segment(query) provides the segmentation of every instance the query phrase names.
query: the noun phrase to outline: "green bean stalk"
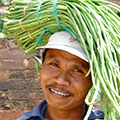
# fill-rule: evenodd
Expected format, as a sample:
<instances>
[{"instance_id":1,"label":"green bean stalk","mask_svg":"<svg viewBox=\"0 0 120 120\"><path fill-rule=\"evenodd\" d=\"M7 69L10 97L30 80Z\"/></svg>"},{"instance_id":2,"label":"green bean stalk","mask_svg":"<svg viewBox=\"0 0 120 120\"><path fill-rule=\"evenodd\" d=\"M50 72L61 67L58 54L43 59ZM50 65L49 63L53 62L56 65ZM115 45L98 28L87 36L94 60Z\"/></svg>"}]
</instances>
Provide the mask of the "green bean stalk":
<instances>
[{"instance_id":1,"label":"green bean stalk","mask_svg":"<svg viewBox=\"0 0 120 120\"><path fill-rule=\"evenodd\" d=\"M24 54L27 55L27 54L34 55L39 51L35 48L46 44L50 36L57 31L65 30L71 32L77 40L79 40L85 51L88 57L90 68L86 76L91 74L93 85L88 94L85 100L86 104L88 104L89 108L87 114L83 120L87 120L91 110L92 106L99 102L100 102L102 110L103 110L105 115L104 120L117 120L120 116L120 18L117 14L120 10L120 6L110 2L102 0L46 0L42 1L38 0L13 0L9 8L6 13L6 17L4 27L7 31L7 33L14 37L17 44L19 48L24 49Z\"/></svg>"}]
</instances>

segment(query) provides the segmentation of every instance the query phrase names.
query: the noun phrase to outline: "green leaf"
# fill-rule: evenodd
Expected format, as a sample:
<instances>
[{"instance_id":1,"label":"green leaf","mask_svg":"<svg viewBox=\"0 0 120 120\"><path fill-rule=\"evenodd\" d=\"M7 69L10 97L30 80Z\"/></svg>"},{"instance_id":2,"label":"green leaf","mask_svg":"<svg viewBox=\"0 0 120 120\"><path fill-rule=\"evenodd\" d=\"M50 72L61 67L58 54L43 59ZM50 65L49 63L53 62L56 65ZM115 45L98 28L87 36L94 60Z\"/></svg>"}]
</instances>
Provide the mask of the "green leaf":
<instances>
[{"instance_id":1,"label":"green leaf","mask_svg":"<svg viewBox=\"0 0 120 120\"><path fill-rule=\"evenodd\" d=\"M33 60L35 64L35 66L34 64L36 70L36 74L38 77L39 69L39 65L36 59L34 57Z\"/></svg>"}]
</instances>

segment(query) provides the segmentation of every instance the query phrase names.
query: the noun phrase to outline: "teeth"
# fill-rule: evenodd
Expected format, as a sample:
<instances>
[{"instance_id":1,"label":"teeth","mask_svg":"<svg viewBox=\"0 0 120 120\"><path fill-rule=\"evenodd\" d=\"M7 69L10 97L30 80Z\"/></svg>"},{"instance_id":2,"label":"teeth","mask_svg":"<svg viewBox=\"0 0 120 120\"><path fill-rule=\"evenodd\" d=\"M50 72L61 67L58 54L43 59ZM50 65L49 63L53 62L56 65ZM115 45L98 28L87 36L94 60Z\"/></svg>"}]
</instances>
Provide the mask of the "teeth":
<instances>
[{"instance_id":1,"label":"teeth","mask_svg":"<svg viewBox=\"0 0 120 120\"><path fill-rule=\"evenodd\" d=\"M63 96L69 96L69 94L65 94L60 92L58 92L53 89L50 90L56 94Z\"/></svg>"}]
</instances>

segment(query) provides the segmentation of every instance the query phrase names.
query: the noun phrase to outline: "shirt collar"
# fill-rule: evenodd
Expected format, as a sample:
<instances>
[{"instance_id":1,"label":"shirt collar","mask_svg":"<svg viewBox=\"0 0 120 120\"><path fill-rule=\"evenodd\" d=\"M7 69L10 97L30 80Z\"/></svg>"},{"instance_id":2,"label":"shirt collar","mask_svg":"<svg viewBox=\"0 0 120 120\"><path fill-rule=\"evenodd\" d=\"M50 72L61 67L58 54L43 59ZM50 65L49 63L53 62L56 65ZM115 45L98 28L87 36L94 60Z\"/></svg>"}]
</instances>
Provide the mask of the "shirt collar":
<instances>
[{"instance_id":1,"label":"shirt collar","mask_svg":"<svg viewBox=\"0 0 120 120\"><path fill-rule=\"evenodd\" d=\"M46 119L44 118L45 112L47 108L47 103L44 99L36 108L28 112L24 113L24 115L30 118L31 117L38 117L43 120L48 120L50 119ZM90 116L89 115L89 120L98 119L103 119L104 117L104 113L102 111L95 108L92 108Z\"/></svg>"},{"instance_id":2,"label":"shirt collar","mask_svg":"<svg viewBox=\"0 0 120 120\"><path fill-rule=\"evenodd\" d=\"M91 113L89 117L90 120L99 119L103 119L104 117L104 113L100 110L97 109L93 107L91 111Z\"/></svg>"},{"instance_id":3,"label":"shirt collar","mask_svg":"<svg viewBox=\"0 0 120 120\"><path fill-rule=\"evenodd\" d=\"M44 119L44 115L47 108L47 104L45 100L43 100L36 108L28 112L25 112L24 115L30 117L36 117L36 116L40 118Z\"/></svg>"}]
</instances>

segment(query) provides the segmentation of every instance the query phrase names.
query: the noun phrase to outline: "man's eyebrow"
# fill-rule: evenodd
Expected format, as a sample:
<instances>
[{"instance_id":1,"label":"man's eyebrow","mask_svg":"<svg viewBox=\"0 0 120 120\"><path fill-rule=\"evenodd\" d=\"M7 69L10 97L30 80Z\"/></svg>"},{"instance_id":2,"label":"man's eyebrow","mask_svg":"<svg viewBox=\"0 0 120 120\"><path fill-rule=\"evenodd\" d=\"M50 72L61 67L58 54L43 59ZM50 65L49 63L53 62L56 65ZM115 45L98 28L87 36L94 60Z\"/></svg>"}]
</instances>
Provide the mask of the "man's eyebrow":
<instances>
[{"instance_id":1,"label":"man's eyebrow","mask_svg":"<svg viewBox=\"0 0 120 120\"><path fill-rule=\"evenodd\" d=\"M50 59L56 57L53 55L49 55L45 58Z\"/></svg>"},{"instance_id":2,"label":"man's eyebrow","mask_svg":"<svg viewBox=\"0 0 120 120\"><path fill-rule=\"evenodd\" d=\"M57 63L58 62L60 61L54 57L56 56L52 55L50 55L46 57L48 60L50 59L54 59Z\"/></svg>"},{"instance_id":3,"label":"man's eyebrow","mask_svg":"<svg viewBox=\"0 0 120 120\"><path fill-rule=\"evenodd\" d=\"M75 66L81 67L80 66L83 68L87 69L87 66L83 63L78 62L74 62L74 59L72 60L74 63L74 67ZM52 59L57 62L59 62L59 60L53 55L49 55L45 58L50 59Z\"/></svg>"},{"instance_id":4,"label":"man's eyebrow","mask_svg":"<svg viewBox=\"0 0 120 120\"><path fill-rule=\"evenodd\" d=\"M80 67L87 69L87 66L85 64L81 63L79 63L79 62L74 65Z\"/></svg>"}]
</instances>

